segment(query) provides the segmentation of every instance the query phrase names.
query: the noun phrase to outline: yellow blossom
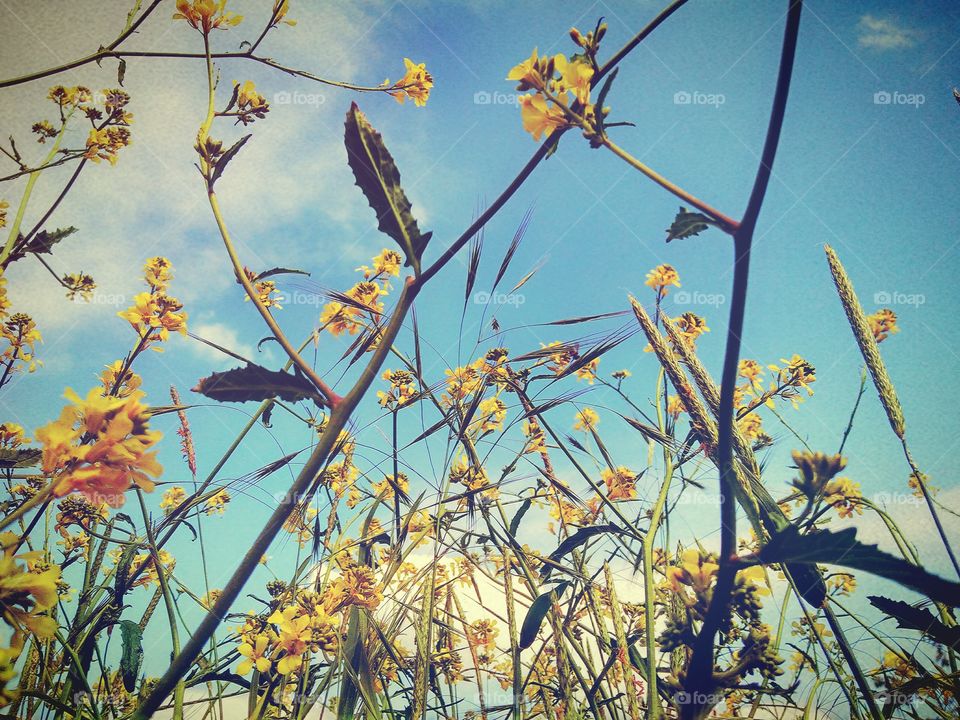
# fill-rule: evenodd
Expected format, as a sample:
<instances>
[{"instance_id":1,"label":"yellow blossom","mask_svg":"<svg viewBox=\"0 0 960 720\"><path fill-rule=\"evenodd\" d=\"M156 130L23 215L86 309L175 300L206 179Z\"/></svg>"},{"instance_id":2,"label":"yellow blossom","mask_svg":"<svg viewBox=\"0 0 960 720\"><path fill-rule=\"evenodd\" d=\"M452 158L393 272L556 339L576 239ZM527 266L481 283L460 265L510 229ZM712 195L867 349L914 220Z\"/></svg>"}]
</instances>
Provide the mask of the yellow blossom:
<instances>
[{"instance_id":1,"label":"yellow blossom","mask_svg":"<svg viewBox=\"0 0 960 720\"><path fill-rule=\"evenodd\" d=\"M681 287L678 274L674 268L668 264L661 264L651 270L647 273L645 284L657 291L660 297L666 296L668 291L668 286Z\"/></svg>"},{"instance_id":2,"label":"yellow blossom","mask_svg":"<svg viewBox=\"0 0 960 720\"><path fill-rule=\"evenodd\" d=\"M425 105L429 97L430 92L434 84L433 79L423 63L417 64L407 58L404 58L405 72L404 76L392 86L388 93L392 96L402 105L407 98L412 100L417 108Z\"/></svg>"},{"instance_id":3,"label":"yellow blossom","mask_svg":"<svg viewBox=\"0 0 960 720\"><path fill-rule=\"evenodd\" d=\"M575 419L574 429L586 432L595 427L599 422L599 416L593 409L586 407L577 412Z\"/></svg>"},{"instance_id":4,"label":"yellow blossom","mask_svg":"<svg viewBox=\"0 0 960 720\"><path fill-rule=\"evenodd\" d=\"M184 19L194 28L205 34L224 25L235 26L243 20L243 16L237 15L224 9L228 0L177 0L176 6L177 12L173 15L173 19Z\"/></svg>"}]
</instances>

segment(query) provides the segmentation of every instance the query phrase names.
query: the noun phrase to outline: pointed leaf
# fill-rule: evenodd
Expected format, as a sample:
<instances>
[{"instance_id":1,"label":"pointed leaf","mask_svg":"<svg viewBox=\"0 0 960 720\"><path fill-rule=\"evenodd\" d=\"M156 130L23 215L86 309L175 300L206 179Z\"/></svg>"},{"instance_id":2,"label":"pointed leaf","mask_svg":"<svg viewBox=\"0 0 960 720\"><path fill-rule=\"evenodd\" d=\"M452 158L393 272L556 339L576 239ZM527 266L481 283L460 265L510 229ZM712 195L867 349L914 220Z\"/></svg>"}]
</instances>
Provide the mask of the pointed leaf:
<instances>
[{"instance_id":1,"label":"pointed leaf","mask_svg":"<svg viewBox=\"0 0 960 720\"><path fill-rule=\"evenodd\" d=\"M755 557L763 563L833 564L860 570L894 581L930 598L951 606L960 605L960 583L946 580L904 560L881 550L875 545L867 545L856 540L856 527L834 532L823 530L802 536L793 524L784 529L772 535L768 543Z\"/></svg>"},{"instance_id":2,"label":"pointed leaf","mask_svg":"<svg viewBox=\"0 0 960 720\"><path fill-rule=\"evenodd\" d=\"M432 233L421 234L411 210L411 205L400 184L400 174L380 135L370 124L354 102L346 115L345 130L345 144L348 155L348 163L352 170L358 187L362 190L377 217L379 229L397 242L406 256L406 265L412 267L415 273L419 275L422 254Z\"/></svg>"},{"instance_id":3,"label":"pointed leaf","mask_svg":"<svg viewBox=\"0 0 960 720\"><path fill-rule=\"evenodd\" d=\"M668 235L666 239L668 243L672 240L677 239L682 239L696 235L705 230L711 225L717 225L712 219L701 213L688 211L686 208L681 206L672 224L667 230Z\"/></svg>"},{"instance_id":4,"label":"pointed leaf","mask_svg":"<svg viewBox=\"0 0 960 720\"><path fill-rule=\"evenodd\" d=\"M519 639L519 648L524 649L529 648L535 640L544 619L552 604L552 594L556 593L558 599L571 583L565 581L557 584L554 588L538 596L530 605L521 627Z\"/></svg>"},{"instance_id":5,"label":"pointed leaf","mask_svg":"<svg viewBox=\"0 0 960 720\"><path fill-rule=\"evenodd\" d=\"M120 663L120 672L124 687L129 692L134 692L136 688L136 683L143 660L142 632L138 624L129 620L122 620L120 624L122 647L122 651Z\"/></svg>"},{"instance_id":6,"label":"pointed leaf","mask_svg":"<svg viewBox=\"0 0 960 720\"><path fill-rule=\"evenodd\" d=\"M317 405L323 405L323 398L309 380L302 376L280 371L272 371L258 365L251 364L224 372L216 372L200 380L192 390L219 402L236 402L259 401L276 398L293 402L311 398Z\"/></svg>"}]
</instances>

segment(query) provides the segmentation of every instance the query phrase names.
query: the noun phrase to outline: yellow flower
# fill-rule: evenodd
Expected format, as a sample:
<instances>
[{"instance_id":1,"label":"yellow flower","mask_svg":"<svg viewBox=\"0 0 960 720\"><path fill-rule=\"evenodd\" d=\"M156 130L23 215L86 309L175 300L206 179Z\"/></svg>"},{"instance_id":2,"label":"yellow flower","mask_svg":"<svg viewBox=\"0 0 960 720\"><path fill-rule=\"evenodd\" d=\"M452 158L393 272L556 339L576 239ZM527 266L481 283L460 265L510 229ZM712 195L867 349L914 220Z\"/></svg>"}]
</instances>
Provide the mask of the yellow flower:
<instances>
[{"instance_id":1,"label":"yellow flower","mask_svg":"<svg viewBox=\"0 0 960 720\"><path fill-rule=\"evenodd\" d=\"M404 370L385 370L381 377L390 383L390 392L377 391L378 400L381 406L393 409L403 407L411 403L416 398L416 390L411 373Z\"/></svg>"},{"instance_id":2,"label":"yellow flower","mask_svg":"<svg viewBox=\"0 0 960 720\"><path fill-rule=\"evenodd\" d=\"M691 312L687 312L678 317L675 322L677 329L682 337L693 347L697 338L702 334L710 331L709 327L707 327L705 319Z\"/></svg>"},{"instance_id":3,"label":"yellow flower","mask_svg":"<svg viewBox=\"0 0 960 720\"><path fill-rule=\"evenodd\" d=\"M596 378L596 372L600 359L599 357L590 361L575 371L576 378L586 380L591 386Z\"/></svg>"},{"instance_id":4,"label":"yellow flower","mask_svg":"<svg viewBox=\"0 0 960 720\"><path fill-rule=\"evenodd\" d=\"M248 80L241 84L236 82L234 88L235 96L235 111L230 106L226 114L237 116L237 121L245 125L251 123L258 119L263 119L269 111L269 105L265 98L256 91L254 83Z\"/></svg>"},{"instance_id":5,"label":"yellow flower","mask_svg":"<svg viewBox=\"0 0 960 720\"><path fill-rule=\"evenodd\" d=\"M391 87L388 93L392 96L402 105L407 98L412 100L417 108L425 105L429 97L430 91L434 84L432 77L425 67L425 63L417 64L404 57L405 75Z\"/></svg>"},{"instance_id":6,"label":"yellow flower","mask_svg":"<svg viewBox=\"0 0 960 720\"><path fill-rule=\"evenodd\" d=\"M223 515L227 504L231 501L231 496L225 489L221 489L217 493L206 500L204 508L205 514L209 515L218 514Z\"/></svg>"},{"instance_id":7,"label":"yellow flower","mask_svg":"<svg viewBox=\"0 0 960 720\"><path fill-rule=\"evenodd\" d=\"M835 509L841 518L848 518L855 514L862 514L863 510L860 501L862 495L859 484L845 477L839 477L826 485L824 490L826 502Z\"/></svg>"},{"instance_id":8,"label":"yellow flower","mask_svg":"<svg viewBox=\"0 0 960 720\"><path fill-rule=\"evenodd\" d=\"M548 103L545 97L539 94L528 94L520 97L521 115L524 129L531 134L536 141L540 141L542 137L548 137L557 129L569 125L567 117L563 111L555 106Z\"/></svg>"},{"instance_id":9,"label":"yellow flower","mask_svg":"<svg viewBox=\"0 0 960 720\"><path fill-rule=\"evenodd\" d=\"M35 348L36 344L43 341L41 334L32 318L24 313L15 313L0 326L0 337L7 341L8 345L0 355L0 364L9 368L8 374L20 371L25 367L31 374L42 363L35 358L36 352ZM9 306L4 295L0 303L0 307Z\"/></svg>"},{"instance_id":10,"label":"yellow flower","mask_svg":"<svg viewBox=\"0 0 960 720\"><path fill-rule=\"evenodd\" d=\"M355 308L347 306L337 302L331 302L325 305L320 317L321 327L336 337L345 332L351 335L357 334L361 326L357 321L361 313Z\"/></svg>"},{"instance_id":11,"label":"yellow flower","mask_svg":"<svg viewBox=\"0 0 960 720\"><path fill-rule=\"evenodd\" d=\"M63 408L60 418L35 432L38 440L43 444L42 466L45 473L55 476L55 495L61 497L75 491L81 493L97 506L102 502L118 508L125 502L124 493L132 484L151 492L155 484L147 475L158 476L162 471L153 452L148 452L160 439L161 433L149 429L150 409L139 401L145 393L135 392L126 398L104 397L100 388L93 388L83 400L68 388L65 395L74 405Z\"/></svg>"},{"instance_id":12,"label":"yellow flower","mask_svg":"<svg viewBox=\"0 0 960 720\"><path fill-rule=\"evenodd\" d=\"M572 93L576 101L582 105L589 105L591 87L590 83L594 73L593 68L587 63L580 60L568 61L562 54L555 57L555 66L561 77L557 88L558 92L568 92Z\"/></svg>"},{"instance_id":13,"label":"yellow flower","mask_svg":"<svg viewBox=\"0 0 960 720\"><path fill-rule=\"evenodd\" d=\"M274 0L272 19L273 20L272 24L275 25L281 22L290 26L295 26L298 21L284 18L289 10L289 0Z\"/></svg>"},{"instance_id":14,"label":"yellow flower","mask_svg":"<svg viewBox=\"0 0 960 720\"><path fill-rule=\"evenodd\" d=\"M599 422L599 416L593 409L586 407L577 412L575 419L574 429L586 432L595 427Z\"/></svg>"},{"instance_id":15,"label":"yellow flower","mask_svg":"<svg viewBox=\"0 0 960 720\"><path fill-rule=\"evenodd\" d=\"M391 275L399 277L402 260L401 256L398 251L387 249L383 249L373 260L374 271L378 274Z\"/></svg>"},{"instance_id":16,"label":"yellow flower","mask_svg":"<svg viewBox=\"0 0 960 720\"><path fill-rule=\"evenodd\" d=\"M176 6L177 12L173 15L173 19L182 19L187 21L191 26L205 34L224 25L235 26L243 20L243 16L225 10L227 0L177 0Z\"/></svg>"},{"instance_id":17,"label":"yellow flower","mask_svg":"<svg viewBox=\"0 0 960 720\"><path fill-rule=\"evenodd\" d=\"M15 554L14 548L19 544L19 537L15 533L7 532L0 535L0 541L3 547L3 554L0 558L0 612L7 623L13 627L16 636L28 630L42 639L50 639L58 626L53 619L41 614L55 605L58 599L57 585L60 580L60 567L40 562L44 556L39 550Z\"/></svg>"},{"instance_id":18,"label":"yellow flower","mask_svg":"<svg viewBox=\"0 0 960 720\"><path fill-rule=\"evenodd\" d=\"M536 47L529 58L521 62L509 71L506 80L517 81L519 90L526 90L531 89L540 90L544 88L548 79L552 77L555 64L558 60L564 58L560 53L551 58L547 57L539 58Z\"/></svg>"},{"instance_id":19,"label":"yellow flower","mask_svg":"<svg viewBox=\"0 0 960 720\"><path fill-rule=\"evenodd\" d=\"M107 126L99 129L95 128L91 129L86 142L86 149L83 157L96 163L106 159L112 166L117 164L119 150L131 144L131 135L128 128L121 126Z\"/></svg>"},{"instance_id":20,"label":"yellow flower","mask_svg":"<svg viewBox=\"0 0 960 720\"><path fill-rule=\"evenodd\" d=\"M259 633L238 645L237 652L246 659L240 662L237 668L237 674L246 675L255 667L260 673L268 673L272 667L271 660L267 656L271 648L272 637L266 633Z\"/></svg>"},{"instance_id":21,"label":"yellow flower","mask_svg":"<svg viewBox=\"0 0 960 720\"><path fill-rule=\"evenodd\" d=\"M892 334L898 333L900 329L897 325L897 315L890 309L884 308L871 315L866 318L877 343L880 343Z\"/></svg>"},{"instance_id":22,"label":"yellow flower","mask_svg":"<svg viewBox=\"0 0 960 720\"><path fill-rule=\"evenodd\" d=\"M669 395L667 405L667 413L676 420L680 414L686 411L685 407L681 398L676 395Z\"/></svg>"},{"instance_id":23,"label":"yellow flower","mask_svg":"<svg viewBox=\"0 0 960 720\"><path fill-rule=\"evenodd\" d=\"M106 366L100 377L102 383L104 395L113 395L120 398L127 397L141 386L142 381L139 375L128 368L123 374L123 378L119 379L120 374L123 370L124 362L118 360Z\"/></svg>"},{"instance_id":24,"label":"yellow flower","mask_svg":"<svg viewBox=\"0 0 960 720\"><path fill-rule=\"evenodd\" d=\"M689 548L682 553L680 565L667 568L667 579L674 592L683 593L683 586L689 586L698 594L703 594L710 588L720 566L694 548Z\"/></svg>"},{"instance_id":25,"label":"yellow flower","mask_svg":"<svg viewBox=\"0 0 960 720\"><path fill-rule=\"evenodd\" d=\"M6 227L7 222L7 212L9 205L6 201L0 200L0 228Z\"/></svg>"},{"instance_id":26,"label":"yellow flower","mask_svg":"<svg viewBox=\"0 0 960 720\"><path fill-rule=\"evenodd\" d=\"M607 488L607 494L610 500L629 500L637 497L636 486L637 475L624 466L619 466L614 473L608 468L601 469L601 477Z\"/></svg>"},{"instance_id":27,"label":"yellow flower","mask_svg":"<svg viewBox=\"0 0 960 720\"><path fill-rule=\"evenodd\" d=\"M183 487L179 486L173 486L165 492L160 503L160 507L164 512L165 515L169 515L183 503L187 496Z\"/></svg>"},{"instance_id":28,"label":"yellow flower","mask_svg":"<svg viewBox=\"0 0 960 720\"><path fill-rule=\"evenodd\" d=\"M646 285L656 290L661 297L667 295L667 287L671 285L677 287L681 287L677 271L670 264L661 264L651 270L647 274L645 284Z\"/></svg>"},{"instance_id":29,"label":"yellow flower","mask_svg":"<svg viewBox=\"0 0 960 720\"><path fill-rule=\"evenodd\" d=\"M165 290L171 281L173 276L171 262L166 258L161 256L157 256L147 260L144 266L144 277L151 290L157 290L161 291Z\"/></svg>"},{"instance_id":30,"label":"yellow flower","mask_svg":"<svg viewBox=\"0 0 960 720\"><path fill-rule=\"evenodd\" d=\"M24 444L30 443L31 439L25 436L25 429L17 423L7 422L0 424L0 448L11 449L15 449Z\"/></svg>"}]
</instances>

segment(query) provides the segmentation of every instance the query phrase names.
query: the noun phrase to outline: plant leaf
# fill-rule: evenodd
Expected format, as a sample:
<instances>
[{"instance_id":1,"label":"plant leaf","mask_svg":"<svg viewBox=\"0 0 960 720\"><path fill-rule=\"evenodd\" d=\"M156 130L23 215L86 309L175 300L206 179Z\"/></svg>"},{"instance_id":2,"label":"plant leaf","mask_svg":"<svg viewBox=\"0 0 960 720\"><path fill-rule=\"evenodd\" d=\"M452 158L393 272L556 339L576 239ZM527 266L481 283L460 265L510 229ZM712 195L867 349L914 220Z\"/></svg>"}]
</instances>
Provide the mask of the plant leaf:
<instances>
[{"instance_id":1,"label":"plant leaf","mask_svg":"<svg viewBox=\"0 0 960 720\"><path fill-rule=\"evenodd\" d=\"M937 618L929 610L916 607L904 601L894 600L881 596L868 596L869 602L879 610L897 621L900 628L917 630L935 641L953 649L960 649L960 627L949 627Z\"/></svg>"},{"instance_id":2,"label":"plant leaf","mask_svg":"<svg viewBox=\"0 0 960 720\"><path fill-rule=\"evenodd\" d=\"M276 267L260 273L254 278L254 281L260 281L272 276L283 274L295 274L309 276L309 272L297 269L293 269L280 267Z\"/></svg>"},{"instance_id":3,"label":"plant leaf","mask_svg":"<svg viewBox=\"0 0 960 720\"><path fill-rule=\"evenodd\" d=\"M217 161L212 174L210 182L211 187L215 184L224 171L227 165L239 151L252 135L248 133L223 153Z\"/></svg>"},{"instance_id":4,"label":"plant leaf","mask_svg":"<svg viewBox=\"0 0 960 720\"><path fill-rule=\"evenodd\" d=\"M75 227L71 226L66 228L59 228L52 231L42 230L38 231L30 240L27 244L22 247L16 252L11 254L11 261L21 259L30 253L37 254L51 254L53 246L79 230ZM18 245L22 240L22 235L18 237Z\"/></svg>"},{"instance_id":5,"label":"plant leaf","mask_svg":"<svg viewBox=\"0 0 960 720\"><path fill-rule=\"evenodd\" d=\"M796 526L790 525L773 535L755 558L763 563L833 564L860 570L894 581L928 597L952 607L960 605L960 584L938 577L922 568L881 550L875 545L867 545L856 540L856 528L848 528L835 532L825 530L801 535Z\"/></svg>"},{"instance_id":6,"label":"plant leaf","mask_svg":"<svg viewBox=\"0 0 960 720\"><path fill-rule=\"evenodd\" d=\"M541 571L541 578L545 580L549 577L555 563L561 558L586 542L591 538L599 534L610 533L625 534L624 530L613 524L606 524L583 527L560 543L556 550L550 554Z\"/></svg>"},{"instance_id":7,"label":"plant leaf","mask_svg":"<svg viewBox=\"0 0 960 720\"><path fill-rule=\"evenodd\" d=\"M681 206L671 225L667 230L668 235L666 239L668 243L672 240L677 239L684 239L688 237L695 236L707 229L711 225L717 225L712 219L701 213L688 211L685 207Z\"/></svg>"},{"instance_id":8,"label":"plant leaf","mask_svg":"<svg viewBox=\"0 0 960 720\"><path fill-rule=\"evenodd\" d=\"M30 467L37 464L40 460L42 453L39 449L31 448L16 449L0 448L0 468L9 469Z\"/></svg>"},{"instance_id":9,"label":"plant leaf","mask_svg":"<svg viewBox=\"0 0 960 720\"><path fill-rule=\"evenodd\" d=\"M353 172L357 185L363 192L377 216L379 229L397 242L406 256L406 265L412 267L415 273L419 274L421 257L432 233L421 234L411 210L411 205L400 184L400 174L380 135L370 124L356 104L352 103L346 117L344 138L348 156L348 163Z\"/></svg>"},{"instance_id":10,"label":"plant leaf","mask_svg":"<svg viewBox=\"0 0 960 720\"><path fill-rule=\"evenodd\" d=\"M259 401L277 398L292 402L308 399L312 400L319 406L324 406L324 400L312 383L303 376L280 371L272 371L261 366L251 364L244 367L235 368L224 372L216 372L200 380L192 390L219 402L236 402Z\"/></svg>"},{"instance_id":11,"label":"plant leaf","mask_svg":"<svg viewBox=\"0 0 960 720\"><path fill-rule=\"evenodd\" d=\"M122 647L122 651L120 663L120 672L124 687L129 692L135 692L136 683L143 660L142 632L138 624L129 620L122 620L120 624Z\"/></svg>"},{"instance_id":12,"label":"plant leaf","mask_svg":"<svg viewBox=\"0 0 960 720\"><path fill-rule=\"evenodd\" d=\"M530 605L521 627L519 639L519 648L524 649L529 648L535 640L544 618L552 605L552 594L557 593L558 599L570 584L567 580L558 584L552 589L538 596Z\"/></svg>"}]
</instances>

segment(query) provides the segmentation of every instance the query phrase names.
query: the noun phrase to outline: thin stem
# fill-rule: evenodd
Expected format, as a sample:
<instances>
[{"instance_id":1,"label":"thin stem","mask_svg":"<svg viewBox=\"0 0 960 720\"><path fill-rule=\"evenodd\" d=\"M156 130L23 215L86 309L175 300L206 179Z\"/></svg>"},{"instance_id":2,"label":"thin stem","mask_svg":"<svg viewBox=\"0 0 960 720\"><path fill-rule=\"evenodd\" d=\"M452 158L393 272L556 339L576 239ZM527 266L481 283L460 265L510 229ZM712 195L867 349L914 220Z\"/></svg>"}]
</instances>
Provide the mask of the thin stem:
<instances>
[{"instance_id":1,"label":"thin stem","mask_svg":"<svg viewBox=\"0 0 960 720\"><path fill-rule=\"evenodd\" d=\"M720 229L732 235L738 231L740 224L675 184L646 165L611 141L608 137L604 136L601 140L603 146L656 183L688 204L699 210L717 223Z\"/></svg>"},{"instance_id":2,"label":"thin stem","mask_svg":"<svg viewBox=\"0 0 960 720\"><path fill-rule=\"evenodd\" d=\"M753 235L769 182L783 124L796 50L803 0L788 0L788 10L776 87L766 138L752 192L742 220L734 236L735 261L732 298L722 378L720 404L718 416L718 461L720 468L721 545L716 587L700 633L695 641L688 671L688 690L695 701L682 708L681 717L698 718L710 710L704 702L713 690L714 639L726 611L736 576L736 508L735 501L736 473L733 457L734 397L746 304L750 254Z\"/></svg>"}]
</instances>

